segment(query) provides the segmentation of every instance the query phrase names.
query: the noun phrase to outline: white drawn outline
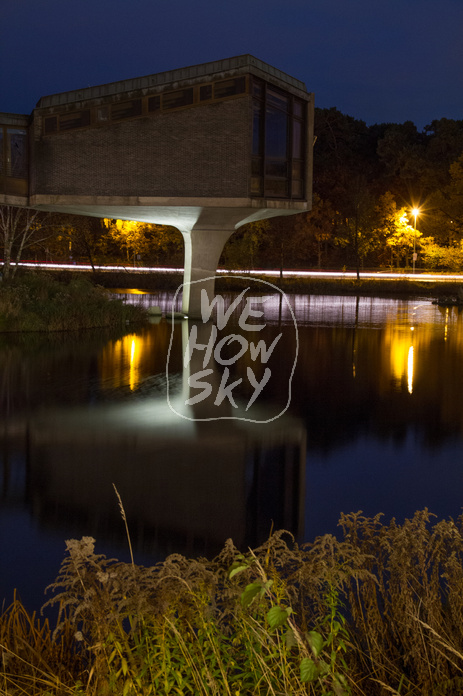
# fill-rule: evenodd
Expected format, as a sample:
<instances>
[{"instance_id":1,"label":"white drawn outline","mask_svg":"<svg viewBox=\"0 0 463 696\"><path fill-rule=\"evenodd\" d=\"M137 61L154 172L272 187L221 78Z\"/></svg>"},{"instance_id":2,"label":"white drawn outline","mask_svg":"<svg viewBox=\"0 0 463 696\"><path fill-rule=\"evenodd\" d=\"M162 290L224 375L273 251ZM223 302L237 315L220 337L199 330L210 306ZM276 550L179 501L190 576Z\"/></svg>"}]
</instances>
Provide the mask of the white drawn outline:
<instances>
[{"instance_id":1,"label":"white drawn outline","mask_svg":"<svg viewBox=\"0 0 463 696\"><path fill-rule=\"evenodd\" d=\"M166 366L167 400L169 407L173 413L186 420L194 422L205 422L221 420L237 420L260 424L270 423L283 415L288 410L291 399L291 385L298 357L299 341L297 324L293 310L285 293L278 287L267 281L246 276L234 275L220 275L180 284L174 295L171 314L172 328L167 356ZM168 369L171 349L173 340L175 312L174 309L178 294L184 286L196 283L202 283L208 280L214 280L218 278L228 278L239 278L248 281L263 283L278 291L283 297L291 314L294 324L296 339L296 348L294 361L289 379L288 392L288 400L286 406L278 415L266 420L257 420L246 417L234 416L222 416L207 418L192 418L181 413L175 409L170 400L169 385L169 376Z\"/></svg>"}]
</instances>

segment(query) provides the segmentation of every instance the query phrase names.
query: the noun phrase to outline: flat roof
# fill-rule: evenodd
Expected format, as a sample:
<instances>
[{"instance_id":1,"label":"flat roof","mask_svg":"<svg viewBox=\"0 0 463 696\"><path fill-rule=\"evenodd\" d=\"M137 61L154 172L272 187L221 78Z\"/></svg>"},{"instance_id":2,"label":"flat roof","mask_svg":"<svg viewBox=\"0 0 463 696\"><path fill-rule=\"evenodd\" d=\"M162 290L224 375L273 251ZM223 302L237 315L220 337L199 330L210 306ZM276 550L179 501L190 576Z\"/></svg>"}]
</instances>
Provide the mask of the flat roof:
<instances>
[{"instance_id":1,"label":"flat roof","mask_svg":"<svg viewBox=\"0 0 463 696\"><path fill-rule=\"evenodd\" d=\"M164 85L186 81L204 79L219 74L228 73L236 71L260 73L277 80L303 92L308 92L304 83L277 69L249 54L163 72L151 75L129 79L41 97L37 103L36 108L45 108L78 101L91 100L131 91L160 87Z\"/></svg>"}]
</instances>

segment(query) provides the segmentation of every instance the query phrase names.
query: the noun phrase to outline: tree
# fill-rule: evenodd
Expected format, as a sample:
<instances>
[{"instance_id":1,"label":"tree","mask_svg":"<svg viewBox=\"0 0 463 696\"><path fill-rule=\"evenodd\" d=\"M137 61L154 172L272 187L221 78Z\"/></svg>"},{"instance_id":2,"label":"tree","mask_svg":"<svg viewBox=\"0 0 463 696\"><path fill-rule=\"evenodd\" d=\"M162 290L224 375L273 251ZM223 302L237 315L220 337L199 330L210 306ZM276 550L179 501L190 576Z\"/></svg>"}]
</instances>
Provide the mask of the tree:
<instances>
[{"instance_id":1,"label":"tree","mask_svg":"<svg viewBox=\"0 0 463 696\"><path fill-rule=\"evenodd\" d=\"M33 209L10 206L0 206L0 242L3 247L3 278L6 279L14 276L19 262L21 260L24 249L38 243L42 242L53 234L53 230L49 226L49 215Z\"/></svg>"},{"instance_id":2,"label":"tree","mask_svg":"<svg viewBox=\"0 0 463 696\"><path fill-rule=\"evenodd\" d=\"M110 240L118 245L123 251L128 263L135 263L136 258L141 256L153 262L159 262L162 257L166 257L170 261L179 256L183 249L183 240L180 232L172 226L151 224L142 222L104 219L104 224L107 229Z\"/></svg>"},{"instance_id":3,"label":"tree","mask_svg":"<svg viewBox=\"0 0 463 696\"><path fill-rule=\"evenodd\" d=\"M391 266L395 258L398 268L403 258L405 262L405 266L408 266L409 256L410 253L420 241L422 237L422 233L409 224L409 220L407 210L405 207L398 208L394 197L391 192L386 192L379 200L376 210L376 224L375 233L384 240L386 247L390 249L391 259Z\"/></svg>"}]
</instances>

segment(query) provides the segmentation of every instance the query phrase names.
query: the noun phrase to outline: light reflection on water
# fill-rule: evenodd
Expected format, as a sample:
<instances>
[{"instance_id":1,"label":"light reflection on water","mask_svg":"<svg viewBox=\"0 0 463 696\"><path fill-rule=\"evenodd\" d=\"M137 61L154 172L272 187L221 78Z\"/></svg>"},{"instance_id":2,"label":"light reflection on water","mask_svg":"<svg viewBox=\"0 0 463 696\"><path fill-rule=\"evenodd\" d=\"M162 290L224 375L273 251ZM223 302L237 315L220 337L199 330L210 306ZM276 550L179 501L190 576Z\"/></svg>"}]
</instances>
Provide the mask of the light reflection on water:
<instances>
[{"instance_id":1,"label":"light reflection on water","mask_svg":"<svg viewBox=\"0 0 463 696\"><path fill-rule=\"evenodd\" d=\"M128 559L124 531L112 485L116 483L126 509L138 562L151 563L174 551L214 555L229 535L241 548L261 542L273 526L289 528L301 541L335 529L339 513L362 509L367 514L402 518L426 506L440 516L458 515L463 502L463 315L454 308L441 309L430 302L348 297L290 295L288 299L297 319L300 347L289 412L269 424L258 425L234 421L211 423L186 421L175 416L166 403L166 360L173 324L157 317L150 327L115 338L93 331L74 339L31 338L32 343L4 335L0 343L0 405L3 425L1 462L0 555L2 566L0 593L10 596L13 585L19 588L28 603L40 605L44 588L55 576L64 551L64 538L92 535L97 538L97 552ZM294 347L290 310L275 295L265 303L266 337L281 331L289 355ZM184 390L181 326L174 327L170 382L175 396ZM282 364L277 366L262 408L271 410L283 401L288 369ZM171 311L171 294L130 294L126 300L159 306L164 314Z\"/></svg>"}]
</instances>

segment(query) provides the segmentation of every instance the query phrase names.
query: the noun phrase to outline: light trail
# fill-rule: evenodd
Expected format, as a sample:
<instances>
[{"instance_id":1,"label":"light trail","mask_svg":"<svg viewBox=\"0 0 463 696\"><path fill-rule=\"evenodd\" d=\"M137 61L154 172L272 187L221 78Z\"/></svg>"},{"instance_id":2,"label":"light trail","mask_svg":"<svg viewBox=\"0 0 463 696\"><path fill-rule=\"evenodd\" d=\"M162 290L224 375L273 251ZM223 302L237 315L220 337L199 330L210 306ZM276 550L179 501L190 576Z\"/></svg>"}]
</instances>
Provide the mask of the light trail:
<instances>
[{"instance_id":1,"label":"light trail","mask_svg":"<svg viewBox=\"0 0 463 696\"><path fill-rule=\"evenodd\" d=\"M359 272L360 279L412 280L423 282L463 282L463 274L450 274L446 275L426 273L397 273L381 271ZM284 270L281 275L285 278L297 277L304 278L351 279L357 279L357 271L340 271ZM111 271L142 273L158 272L183 274L183 268L163 267L134 267L119 265L103 266L95 266L94 269L102 272ZM92 265L63 264L31 262L19 262L19 266L25 267L55 270L93 271ZM239 275L252 277L259 276L280 277L280 270L266 270L254 269L250 271L242 270L217 269L217 274Z\"/></svg>"}]
</instances>

